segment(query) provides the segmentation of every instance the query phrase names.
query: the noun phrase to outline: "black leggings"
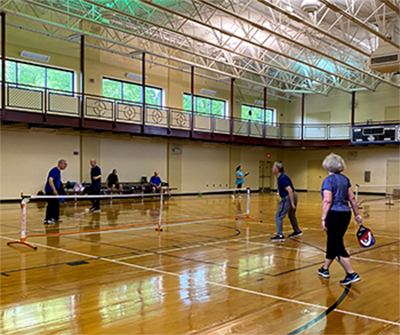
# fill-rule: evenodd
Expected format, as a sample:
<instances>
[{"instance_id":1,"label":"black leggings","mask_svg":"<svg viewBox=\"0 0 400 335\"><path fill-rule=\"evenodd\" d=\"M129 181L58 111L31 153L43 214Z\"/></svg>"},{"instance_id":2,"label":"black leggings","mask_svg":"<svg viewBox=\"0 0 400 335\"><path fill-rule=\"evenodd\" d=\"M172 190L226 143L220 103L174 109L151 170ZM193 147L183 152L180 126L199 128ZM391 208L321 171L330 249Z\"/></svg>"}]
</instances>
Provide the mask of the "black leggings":
<instances>
[{"instance_id":1,"label":"black leggings","mask_svg":"<svg viewBox=\"0 0 400 335\"><path fill-rule=\"evenodd\" d=\"M332 260L336 257L350 257L346 250L344 246L343 238L349 225L351 217L351 212L347 212L329 211L326 218L327 236L327 243L326 258Z\"/></svg>"}]
</instances>

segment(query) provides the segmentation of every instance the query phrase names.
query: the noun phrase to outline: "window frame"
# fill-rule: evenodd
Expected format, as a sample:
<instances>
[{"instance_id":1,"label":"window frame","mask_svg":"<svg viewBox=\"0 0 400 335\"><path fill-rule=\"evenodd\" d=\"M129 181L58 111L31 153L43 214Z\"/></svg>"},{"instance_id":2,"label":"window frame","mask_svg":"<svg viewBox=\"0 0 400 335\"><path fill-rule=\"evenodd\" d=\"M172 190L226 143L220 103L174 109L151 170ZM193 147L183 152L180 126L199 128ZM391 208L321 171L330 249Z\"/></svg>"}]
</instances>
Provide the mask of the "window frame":
<instances>
[{"instance_id":1,"label":"window frame","mask_svg":"<svg viewBox=\"0 0 400 335\"><path fill-rule=\"evenodd\" d=\"M263 123L267 123L274 124L276 119L276 109L267 106L265 110L263 109L265 108L255 105L245 104L241 104L241 118L242 120L259 122ZM256 120L249 118L243 118L242 114L243 110L242 111L243 106L247 107L260 109L264 111L263 114L263 120ZM267 111L271 111L272 113L272 119L269 123L269 121L266 121L266 113Z\"/></svg>"},{"instance_id":2,"label":"window frame","mask_svg":"<svg viewBox=\"0 0 400 335\"><path fill-rule=\"evenodd\" d=\"M75 87L76 83L75 72L74 70L67 69L54 66L45 65L40 63L31 62L17 59L6 58L6 62L13 62L16 64L15 69L15 76L16 82L8 82L11 84L15 84L16 86L21 85L22 87L27 86L28 88L41 89L46 89L50 91L59 92L59 94L67 94L68 91L64 90L60 90L47 87L48 82L47 77L47 69L51 69L54 70L67 72L72 74L71 86L72 90L70 92L71 94L75 93ZM42 87L32 85L28 85L18 82L18 64L22 64L44 68L45 69L44 74L44 86Z\"/></svg>"},{"instance_id":3,"label":"window frame","mask_svg":"<svg viewBox=\"0 0 400 335\"><path fill-rule=\"evenodd\" d=\"M147 106L156 106L162 108L164 104L163 105L164 99L164 89L161 87L159 87L151 85L145 85L145 88L149 88L153 89L160 90L161 94L160 99L160 105L155 105L147 103L142 102L144 101L139 101L125 100L123 97L123 84L129 84L139 86L143 91L143 84L126 80L113 78L107 76L103 76L102 79L102 97L109 99L119 100L120 101L125 102L129 102L144 104ZM117 82L121 85L121 97L117 99L118 98L113 98L107 97L104 95L103 88L104 79L112 81ZM141 99L143 99L143 95L141 93Z\"/></svg>"},{"instance_id":4,"label":"window frame","mask_svg":"<svg viewBox=\"0 0 400 335\"><path fill-rule=\"evenodd\" d=\"M202 114L204 113L196 111L197 104L196 99L197 98L207 99L211 101L210 106L210 111L208 115L209 116L215 116L219 117L218 115L214 115L211 113L212 109L212 101L214 100L220 102L222 102L224 105L224 115L221 117L225 119L228 117L227 112L227 105L228 105L227 101L222 99L216 98L211 98L211 97L194 94L194 104L193 112L200 115L204 115ZM184 100L184 95L189 96L190 99L192 95L191 93L183 92L183 102Z\"/></svg>"}]
</instances>

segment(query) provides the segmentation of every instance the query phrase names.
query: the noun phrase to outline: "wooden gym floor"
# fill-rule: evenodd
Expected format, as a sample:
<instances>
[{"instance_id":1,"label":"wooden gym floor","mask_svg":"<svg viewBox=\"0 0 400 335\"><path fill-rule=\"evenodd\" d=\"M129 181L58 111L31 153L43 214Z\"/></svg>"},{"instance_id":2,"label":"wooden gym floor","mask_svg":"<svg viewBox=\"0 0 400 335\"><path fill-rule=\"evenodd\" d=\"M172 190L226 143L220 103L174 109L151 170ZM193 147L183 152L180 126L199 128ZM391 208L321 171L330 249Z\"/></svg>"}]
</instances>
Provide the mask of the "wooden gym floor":
<instances>
[{"instance_id":1,"label":"wooden gym floor","mask_svg":"<svg viewBox=\"0 0 400 335\"><path fill-rule=\"evenodd\" d=\"M199 218L233 215L246 211L246 200L232 200L229 195L220 195L197 197L177 197L165 200L162 220L187 220L164 226L161 233L156 232L153 226L140 226L130 229L81 235L33 237L27 240L38 247L36 251L20 245L6 246L6 242L19 238L20 210L18 204L1 204L1 334L289 334L400 334L399 297L399 203L392 207L385 206L384 202L372 202L361 209L365 225L373 230L378 243L370 249L362 249L358 244L355 235L356 228L352 223L344 240L355 268L362 280L347 289L338 284L344 276L344 269L336 262L331 266L331 279L322 279L315 273L324 261L325 235L320 229L320 196L316 193L300 193L297 214L304 236L281 243L270 243L270 236L275 233L274 215L279 200L271 194L253 194L251 198L251 215L261 219L263 223L239 221L231 218L195 222ZM47 233L74 231L89 231L101 228L157 220L159 209L158 201L151 199L147 201L104 202L101 214L84 213L85 207L71 203L64 204L61 211L64 222L48 229ZM43 232L44 206L39 203L29 203L28 208L28 230L34 233ZM285 220L285 235L291 233L290 223Z\"/></svg>"}]
</instances>

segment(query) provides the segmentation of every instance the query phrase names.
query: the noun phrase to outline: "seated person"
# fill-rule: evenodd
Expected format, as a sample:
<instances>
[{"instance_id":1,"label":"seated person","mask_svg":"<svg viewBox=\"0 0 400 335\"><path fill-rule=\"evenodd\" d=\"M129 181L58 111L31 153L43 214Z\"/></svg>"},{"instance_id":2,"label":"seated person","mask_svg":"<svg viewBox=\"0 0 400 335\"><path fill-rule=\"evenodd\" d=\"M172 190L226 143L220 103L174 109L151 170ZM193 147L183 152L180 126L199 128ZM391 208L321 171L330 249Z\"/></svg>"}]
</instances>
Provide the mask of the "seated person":
<instances>
[{"instance_id":1,"label":"seated person","mask_svg":"<svg viewBox=\"0 0 400 335\"><path fill-rule=\"evenodd\" d=\"M113 169L112 174L111 172L107 178L106 185L109 189L113 191L115 190L122 191L122 184L119 183L119 180L117 174L117 170L115 169Z\"/></svg>"},{"instance_id":2,"label":"seated person","mask_svg":"<svg viewBox=\"0 0 400 335\"><path fill-rule=\"evenodd\" d=\"M157 171L155 171L153 176L151 177L150 182L150 183L152 187L152 193L155 193L157 190L157 193L163 193L162 184L161 178L159 176Z\"/></svg>"}]
</instances>

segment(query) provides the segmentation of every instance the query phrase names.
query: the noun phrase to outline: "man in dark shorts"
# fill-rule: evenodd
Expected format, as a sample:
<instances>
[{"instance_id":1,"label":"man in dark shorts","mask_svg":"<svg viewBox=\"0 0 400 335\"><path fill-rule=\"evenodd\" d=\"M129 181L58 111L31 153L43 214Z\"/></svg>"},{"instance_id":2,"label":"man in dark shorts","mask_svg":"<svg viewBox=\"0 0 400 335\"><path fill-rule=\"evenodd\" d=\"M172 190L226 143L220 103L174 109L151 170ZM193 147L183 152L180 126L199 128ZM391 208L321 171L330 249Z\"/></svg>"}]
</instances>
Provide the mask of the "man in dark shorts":
<instances>
[{"instance_id":1,"label":"man in dark shorts","mask_svg":"<svg viewBox=\"0 0 400 335\"><path fill-rule=\"evenodd\" d=\"M112 174L111 172L107 178L107 179L106 183L107 187L113 191L114 190L119 190L120 193L122 190L122 186L119 182L119 180L116 169L113 169Z\"/></svg>"},{"instance_id":2,"label":"man in dark shorts","mask_svg":"<svg viewBox=\"0 0 400 335\"><path fill-rule=\"evenodd\" d=\"M47 181L45 187L45 195L59 195L60 190L61 186L61 171L67 167L67 162L63 159L58 161L57 166L51 169L48 174ZM52 199L48 199L47 202L48 203L46 211L46 216L43 224L53 224L56 222L63 222L59 217L59 198L54 198Z\"/></svg>"},{"instance_id":3,"label":"man in dark shorts","mask_svg":"<svg viewBox=\"0 0 400 335\"><path fill-rule=\"evenodd\" d=\"M151 177L150 182L150 183L152 187L152 193L163 193L162 182L160 177L159 176L157 171L155 171L153 176Z\"/></svg>"},{"instance_id":4,"label":"man in dark shorts","mask_svg":"<svg viewBox=\"0 0 400 335\"><path fill-rule=\"evenodd\" d=\"M101 170L97 165L96 160L92 159L90 160L91 170L91 177L90 194L93 195L100 195L101 185ZM95 198L91 200L92 202L92 206L89 211L96 212L94 213L100 212L100 200L97 198Z\"/></svg>"},{"instance_id":5,"label":"man in dark shorts","mask_svg":"<svg viewBox=\"0 0 400 335\"><path fill-rule=\"evenodd\" d=\"M283 233L283 219L287 214L294 230L294 232L288 236L291 238L301 236L302 234L301 230L299 229L295 213L296 213L296 209L298 197L292 182L288 176L284 173L284 169L283 164L279 162L275 162L272 168L272 172L278 179L278 189L281 200L279 203L279 208L275 218L276 219L277 235L271 238L271 242L284 242L285 240Z\"/></svg>"}]
</instances>

